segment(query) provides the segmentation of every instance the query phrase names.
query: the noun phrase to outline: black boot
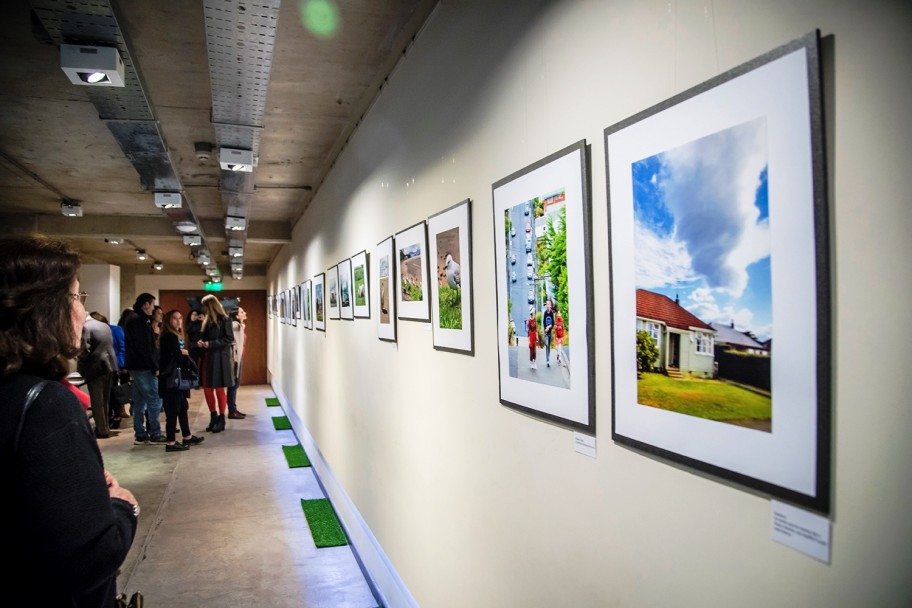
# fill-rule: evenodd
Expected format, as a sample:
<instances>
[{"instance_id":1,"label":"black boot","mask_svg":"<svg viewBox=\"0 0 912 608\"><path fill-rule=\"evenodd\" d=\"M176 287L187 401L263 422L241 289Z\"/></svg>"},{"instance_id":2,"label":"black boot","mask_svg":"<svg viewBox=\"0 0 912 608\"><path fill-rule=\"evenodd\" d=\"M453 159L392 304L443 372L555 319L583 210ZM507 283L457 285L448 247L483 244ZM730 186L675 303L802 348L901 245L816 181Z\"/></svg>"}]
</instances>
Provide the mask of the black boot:
<instances>
[{"instance_id":1,"label":"black boot","mask_svg":"<svg viewBox=\"0 0 912 608\"><path fill-rule=\"evenodd\" d=\"M218 415L214 412L210 412L210 421L209 425L204 429L208 432L220 432L216 430L216 425L218 421Z\"/></svg>"},{"instance_id":2,"label":"black boot","mask_svg":"<svg viewBox=\"0 0 912 608\"><path fill-rule=\"evenodd\" d=\"M222 432L225 428L225 414L219 414L217 418L215 423L213 424L213 428L212 432L215 433Z\"/></svg>"}]
</instances>

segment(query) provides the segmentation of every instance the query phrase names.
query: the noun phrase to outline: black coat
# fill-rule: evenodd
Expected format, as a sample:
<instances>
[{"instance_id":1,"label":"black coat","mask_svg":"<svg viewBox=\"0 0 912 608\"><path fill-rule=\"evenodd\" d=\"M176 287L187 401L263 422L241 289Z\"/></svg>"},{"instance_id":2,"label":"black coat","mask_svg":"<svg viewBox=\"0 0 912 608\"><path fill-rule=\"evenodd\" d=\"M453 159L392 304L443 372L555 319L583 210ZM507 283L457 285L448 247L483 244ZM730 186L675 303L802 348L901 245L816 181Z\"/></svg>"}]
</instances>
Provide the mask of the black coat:
<instances>
[{"instance_id":1,"label":"black coat","mask_svg":"<svg viewBox=\"0 0 912 608\"><path fill-rule=\"evenodd\" d=\"M128 318L124 325L126 354L125 361L127 371L158 371L158 360L155 343L155 337L151 323L151 318L140 311L134 311Z\"/></svg>"},{"instance_id":2,"label":"black coat","mask_svg":"<svg viewBox=\"0 0 912 608\"><path fill-rule=\"evenodd\" d=\"M201 386L205 388L216 388L229 387L235 384L232 356L232 347L234 343L234 336L230 318L226 317L220 319L215 323L207 322L201 333L201 340L208 342L208 347L203 349L203 356L201 366Z\"/></svg>"},{"instance_id":3,"label":"black coat","mask_svg":"<svg viewBox=\"0 0 912 608\"><path fill-rule=\"evenodd\" d=\"M129 503L109 496L101 455L83 409L74 395L59 382L49 382L28 411L16 455L11 459L9 454L27 390L39 380L35 377L19 374L0 383L0 448L3 455L0 476L4 497L0 504L0 521L4 522L3 550L11 558L0 572L5 606L113 606L117 572L129 550L136 530L136 521Z\"/></svg>"},{"instance_id":4,"label":"black coat","mask_svg":"<svg viewBox=\"0 0 912 608\"><path fill-rule=\"evenodd\" d=\"M176 334L169 331L163 331L160 338L160 352L159 365L160 373L158 387L159 385L159 396L164 397L171 395L182 395L189 398L189 391L183 391L166 386L166 382L164 381L176 366L187 367L181 364L186 356L181 352L179 340Z\"/></svg>"}]
</instances>

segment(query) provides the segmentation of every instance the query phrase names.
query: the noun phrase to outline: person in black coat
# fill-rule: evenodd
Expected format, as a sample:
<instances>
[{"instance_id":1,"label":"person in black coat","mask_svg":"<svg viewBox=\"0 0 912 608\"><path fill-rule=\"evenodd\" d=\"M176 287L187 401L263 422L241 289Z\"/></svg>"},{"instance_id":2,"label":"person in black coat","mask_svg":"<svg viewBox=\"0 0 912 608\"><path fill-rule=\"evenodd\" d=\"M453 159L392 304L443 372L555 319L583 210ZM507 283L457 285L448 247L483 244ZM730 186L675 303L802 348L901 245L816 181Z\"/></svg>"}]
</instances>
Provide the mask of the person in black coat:
<instances>
[{"instance_id":1,"label":"person in black coat","mask_svg":"<svg viewBox=\"0 0 912 608\"><path fill-rule=\"evenodd\" d=\"M234 336L230 319L218 299L210 293L200 300L205 317L200 338L197 344L203 351L200 369L201 373L201 384L211 416L210 424L206 430L216 433L225 429L225 414L227 407L227 387L235 385L232 357L232 347L234 343ZM216 398L218 403L218 414L216 410Z\"/></svg>"},{"instance_id":2,"label":"person in black coat","mask_svg":"<svg viewBox=\"0 0 912 608\"><path fill-rule=\"evenodd\" d=\"M79 255L63 243L36 236L0 237L0 405L0 481L5 495L0 504L0 521L4 522L3 551L11 557L0 571L5 606L115 607L116 575L134 540L139 512L138 500L107 471L84 410L74 395L58 381L68 372L68 360L79 355L82 330L86 315L77 277ZM27 395L34 388L39 392L26 411Z\"/></svg>"},{"instance_id":3,"label":"person in black coat","mask_svg":"<svg viewBox=\"0 0 912 608\"><path fill-rule=\"evenodd\" d=\"M204 438L191 435L188 417L188 401L189 391L175 389L167 384L174 369L185 367L189 361L188 354L183 337L182 316L178 310L172 310L164 315L160 340L160 356L159 367L161 374L159 385L159 394L161 395L166 416L166 451L186 451L191 446L202 442ZM183 443L176 443L176 427L179 421L181 428Z\"/></svg>"}]
</instances>

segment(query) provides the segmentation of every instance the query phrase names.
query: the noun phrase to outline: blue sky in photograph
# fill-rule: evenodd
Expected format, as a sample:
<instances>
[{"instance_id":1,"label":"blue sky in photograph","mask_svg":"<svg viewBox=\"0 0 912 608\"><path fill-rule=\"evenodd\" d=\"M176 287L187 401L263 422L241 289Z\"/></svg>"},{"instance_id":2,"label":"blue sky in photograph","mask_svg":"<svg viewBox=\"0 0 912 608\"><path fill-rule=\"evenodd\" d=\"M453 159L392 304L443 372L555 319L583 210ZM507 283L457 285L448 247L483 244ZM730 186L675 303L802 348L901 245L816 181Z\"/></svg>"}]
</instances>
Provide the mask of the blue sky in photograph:
<instances>
[{"instance_id":1,"label":"blue sky in photograph","mask_svg":"<svg viewBox=\"0 0 912 608\"><path fill-rule=\"evenodd\" d=\"M635 229L636 287L679 298L682 305L705 322L735 323L736 329L754 332L761 340L771 337L772 328L766 126L766 118L760 118L706 136L632 164Z\"/></svg>"}]
</instances>

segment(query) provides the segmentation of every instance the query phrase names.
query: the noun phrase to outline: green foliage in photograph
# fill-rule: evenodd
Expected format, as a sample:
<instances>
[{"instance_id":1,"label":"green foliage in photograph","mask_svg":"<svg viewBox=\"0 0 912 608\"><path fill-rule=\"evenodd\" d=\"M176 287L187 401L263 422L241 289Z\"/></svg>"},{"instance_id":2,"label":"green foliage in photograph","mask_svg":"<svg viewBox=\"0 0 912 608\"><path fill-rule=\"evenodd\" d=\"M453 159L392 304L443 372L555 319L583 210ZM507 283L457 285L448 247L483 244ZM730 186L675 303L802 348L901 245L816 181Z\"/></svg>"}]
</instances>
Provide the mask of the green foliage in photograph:
<instances>
[{"instance_id":1,"label":"green foliage in photograph","mask_svg":"<svg viewBox=\"0 0 912 608\"><path fill-rule=\"evenodd\" d=\"M767 421L771 419L771 398L743 388L722 381L709 379L674 379L659 373L643 373L642 378L637 381L638 392L637 401L640 404L707 419L730 422L743 421Z\"/></svg>"},{"instance_id":2,"label":"green foliage in photograph","mask_svg":"<svg viewBox=\"0 0 912 608\"><path fill-rule=\"evenodd\" d=\"M544 251L540 259L544 274L550 275L550 281L553 286L555 302L561 313L564 320L565 334L569 336L571 324L571 312L569 308L569 286L567 266L566 227L566 206L558 212L556 222L550 215L542 240L544 244Z\"/></svg>"},{"instance_id":3,"label":"green foliage in photograph","mask_svg":"<svg viewBox=\"0 0 912 608\"><path fill-rule=\"evenodd\" d=\"M462 329L461 290L445 286L438 289L439 299L439 323L441 328L446 329Z\"/></svg>"},{"instance_id":4,"label":"green foliage in photograph","mask_svg":"<svg viewBox=\"0 0 912 608\"><path fill-rule=\"evenodd\" d=\"M643 329L636 332L636 356L638 377L644 372L652 370L659 357L659 350L652 335Z\"/></svg>"},{"instance_id":5,"label":"green foliage in photograph","mask_svg":"<svg viewBox=\"0 0 912 608\"><path fill-rule=\"evenodd\" d=\"M422 301L423 297L422 291L420 286L412 283L404 282L402 283L403 301Z\"/></svg>"},{"instance_id":6,"label":"green foliage in photograph","mask_svg":"<svg viewBox=\"0 0 912 608\"><path fill-rule=\"evenodd\" d=\"M364 266L359 266L354 269L354 282L355 304L359 306L364 306L366 303L366 298L364 292Z\"/></svg>"}]
</instances>

